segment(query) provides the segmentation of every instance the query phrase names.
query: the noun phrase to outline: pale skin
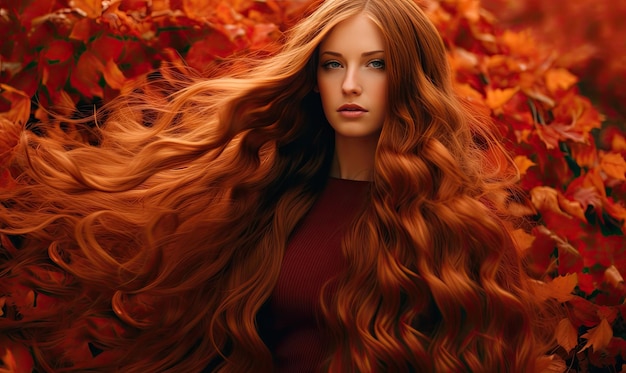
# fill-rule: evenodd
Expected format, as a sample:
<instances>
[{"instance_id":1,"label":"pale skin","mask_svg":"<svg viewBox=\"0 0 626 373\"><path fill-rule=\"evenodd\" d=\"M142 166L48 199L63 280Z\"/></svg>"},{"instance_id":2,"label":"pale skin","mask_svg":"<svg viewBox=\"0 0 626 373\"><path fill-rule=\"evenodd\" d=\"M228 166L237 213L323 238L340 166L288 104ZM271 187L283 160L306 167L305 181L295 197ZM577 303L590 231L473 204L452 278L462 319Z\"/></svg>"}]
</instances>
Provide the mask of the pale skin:
<instances>
[{"instance_id":1,"label":"pale skin","mask_svg":"<svg viewBox=\"0 0 626 373\"><path fill-rule=\"evenodd\" d=\"M386 113L387 105L387 75L385 69L385 45L382 33L373 21L362 13L346 20L335 26L320 45L320 62L318 68L316 89L320 94L325 115L335 132L335 152L330 176L342 179L372 181L376 148Z\"/></svg>"}]
</instances>

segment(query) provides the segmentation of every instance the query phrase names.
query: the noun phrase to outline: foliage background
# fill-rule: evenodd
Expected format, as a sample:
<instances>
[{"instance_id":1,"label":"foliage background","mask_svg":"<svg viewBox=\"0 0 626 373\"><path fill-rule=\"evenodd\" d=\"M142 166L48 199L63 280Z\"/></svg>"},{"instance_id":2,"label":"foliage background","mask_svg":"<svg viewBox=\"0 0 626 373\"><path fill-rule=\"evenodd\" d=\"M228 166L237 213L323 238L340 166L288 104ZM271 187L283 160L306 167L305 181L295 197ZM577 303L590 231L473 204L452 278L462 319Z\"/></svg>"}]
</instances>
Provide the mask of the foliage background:
<instances>
[{"instance_id":1,"label":"foliage background","mask_svg":"<svg viewBox=\"0 0 626 373\"><path fill-rule=\"evenodd\" d=\"M522 176L521 184L532 204L513 206L511 211L539 224L516 231L516 237L538 279L539 296L556 298L568 314L557 326L558 351L554 351L565 370L583 372L622 372L626 357L625 290L622 274L626 273L626 206L626 104L626 28L620 18L626 13L626 2L606 0L549 1L524 0L422 0L423 6L445 39L459 94L469 99L498 123L504 140L514 156ZM48 108L70 115L85 115L122 92L125 86L164 64L187 65L202 71L220 59L238 52L275 53L284 31L305 14L311 0L0 0L0 167L0 187L17 187L8 165L18 135L24 128L46 136L79 136L70 128L48 120ZM38 293L31 279L57 281L52 273L31 271L0 279L0 323L6 316L9 307L33 318L55 300ZM28 347L0 338L0 372L31 372L35 363ZM92 358L87 349L76 341L76 360ZM10 246L5 236L2 245Z\"/></svg>"}]
</instances>

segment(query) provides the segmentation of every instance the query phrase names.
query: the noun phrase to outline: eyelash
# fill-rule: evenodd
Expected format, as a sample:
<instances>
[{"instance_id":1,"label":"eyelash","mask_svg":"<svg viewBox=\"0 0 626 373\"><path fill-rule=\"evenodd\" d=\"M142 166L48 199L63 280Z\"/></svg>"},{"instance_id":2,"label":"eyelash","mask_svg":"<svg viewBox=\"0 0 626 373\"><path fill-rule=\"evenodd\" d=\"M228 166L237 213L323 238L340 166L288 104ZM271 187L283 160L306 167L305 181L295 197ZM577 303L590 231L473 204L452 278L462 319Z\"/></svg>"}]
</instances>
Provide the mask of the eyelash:
<instances>
[{"instance_id":1,"label":"eyelash","mask_svg":"<svg viewBox=\"0 0 626 373\"><path fill-rule=\"evenodd\" d=\"M342 65L337 61L332 60L324 63L322 64L323 68L328 69L335 69L340 67ZM374 60L368 61L367 66L373 65L371 64L378 63L380 67L376 67L372 66L374 69L383 70L385 69L385 61L381 59L376 59ZM331 65L335 65L335 64L340 66L331 67L333 66Z\"/></svg>"}]
</instances>

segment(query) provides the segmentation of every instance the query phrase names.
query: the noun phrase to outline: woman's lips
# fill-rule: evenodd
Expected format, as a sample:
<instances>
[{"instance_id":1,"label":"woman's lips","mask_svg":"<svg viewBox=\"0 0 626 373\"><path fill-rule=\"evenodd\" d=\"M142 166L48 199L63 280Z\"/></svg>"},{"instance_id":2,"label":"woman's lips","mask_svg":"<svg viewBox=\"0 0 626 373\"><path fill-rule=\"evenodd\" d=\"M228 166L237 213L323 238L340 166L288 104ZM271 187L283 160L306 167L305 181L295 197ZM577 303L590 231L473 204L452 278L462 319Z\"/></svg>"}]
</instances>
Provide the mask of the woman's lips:
<instances>
[{"instance_id":1,"label":"woman's lips","mask_svg":"<svg viewBox=\"0 0 626 373\"><path fill-rule=\"evenodd\" d=\"M341 116L348 118L357 118L362 116L366 114L367 110L360 106L356 104L345 104L340 107L337 111Z\"/></svg>"}]
</instances>

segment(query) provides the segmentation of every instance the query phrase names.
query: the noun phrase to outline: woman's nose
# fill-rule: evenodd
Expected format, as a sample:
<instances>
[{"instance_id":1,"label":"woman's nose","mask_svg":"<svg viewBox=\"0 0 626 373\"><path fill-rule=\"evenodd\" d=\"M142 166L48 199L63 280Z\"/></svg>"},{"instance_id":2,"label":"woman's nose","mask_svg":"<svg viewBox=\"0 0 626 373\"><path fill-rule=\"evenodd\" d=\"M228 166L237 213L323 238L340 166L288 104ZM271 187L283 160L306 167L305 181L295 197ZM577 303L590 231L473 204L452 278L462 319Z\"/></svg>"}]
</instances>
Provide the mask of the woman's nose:
<instances>
[{"instance_id":1,"label":"woman's nose","mask_svg":"<svg viewBox=\"0 0 626 373\"><path fill-rule=\"evenodd\" d=\"M358 72L356 69L352 69L348 68L344 77L342 84L342 90L344 94L349 95L357 95L361 94L362 90L361 84L359 81Z\"/></svg>"}]
</instances>

